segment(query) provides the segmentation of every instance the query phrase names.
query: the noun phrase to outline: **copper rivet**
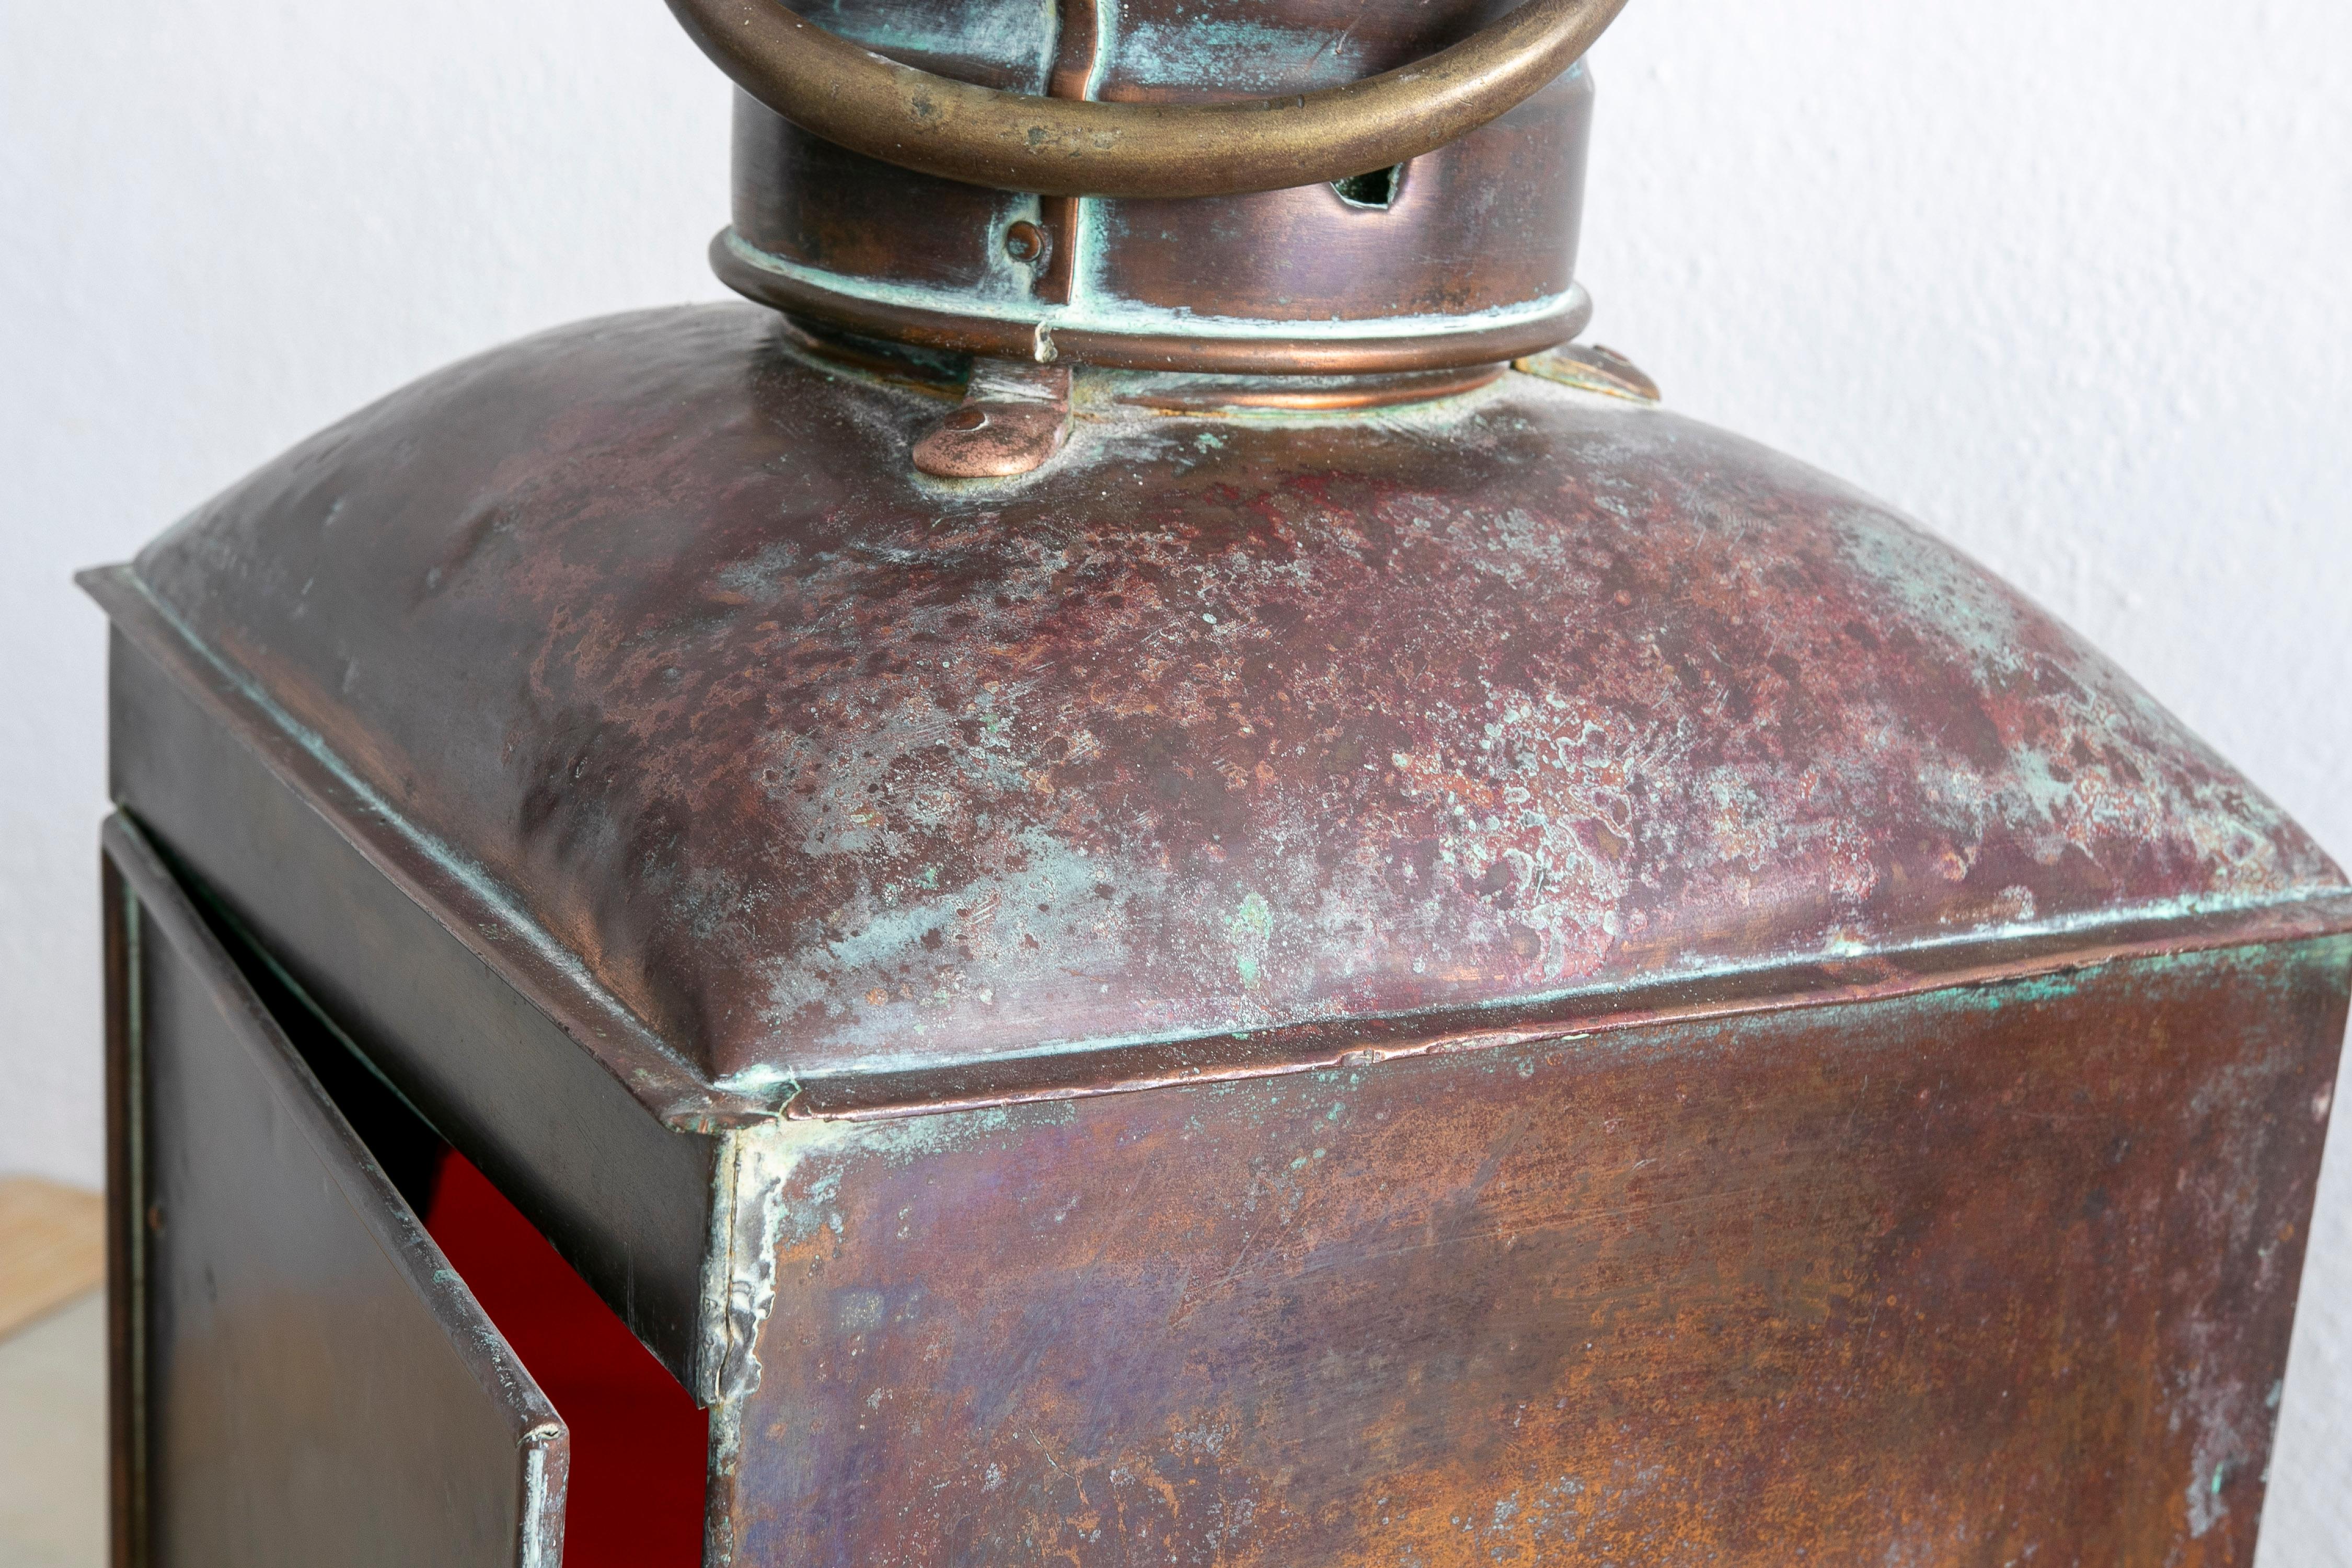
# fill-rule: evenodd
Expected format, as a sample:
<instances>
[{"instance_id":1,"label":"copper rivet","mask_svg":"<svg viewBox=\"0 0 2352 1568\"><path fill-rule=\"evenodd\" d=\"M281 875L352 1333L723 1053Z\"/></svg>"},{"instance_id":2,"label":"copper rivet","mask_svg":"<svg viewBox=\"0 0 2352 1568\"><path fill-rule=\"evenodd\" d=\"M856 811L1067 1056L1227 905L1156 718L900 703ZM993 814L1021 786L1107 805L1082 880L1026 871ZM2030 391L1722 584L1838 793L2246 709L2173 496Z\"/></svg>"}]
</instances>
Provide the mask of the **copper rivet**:
<instances>
[{"instance_id":1,"label":"copper rivet","mask_svg":"<svg viewBox=\"0 0 2352 1568\"><path fill-rule=\"evenodd\" d=\"M1015 261L1041 265L1046 258L1050 242L1045 231L1036 223L1025 219L1016 221L1008 226L1005 235L1004 245L1007 255Z\"/></svg>"},{"instance_id":2,"label":"copper rivet","mask_svg":"<svg viewBox=\"0 0 2352 1568\"><path fill-rule=\"evenodd\" d=\"M987 415L983 410L976 407L967 406L959 409L942 421L942 428L963 431L977 430L987 424Z\"/></svg>"}]
</instances>

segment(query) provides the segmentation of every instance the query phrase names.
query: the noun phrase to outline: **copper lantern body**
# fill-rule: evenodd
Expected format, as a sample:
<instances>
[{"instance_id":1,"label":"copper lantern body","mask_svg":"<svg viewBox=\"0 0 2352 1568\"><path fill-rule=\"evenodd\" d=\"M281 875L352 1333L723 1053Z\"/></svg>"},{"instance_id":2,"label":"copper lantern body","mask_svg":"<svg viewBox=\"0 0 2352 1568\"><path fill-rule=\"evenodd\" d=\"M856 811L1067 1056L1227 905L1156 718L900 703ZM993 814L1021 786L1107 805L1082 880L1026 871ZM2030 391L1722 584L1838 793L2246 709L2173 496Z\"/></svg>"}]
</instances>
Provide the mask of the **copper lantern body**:
<instances>
[{"instance_id":1,"label":"copper lantern body","mask_svg":"<svg viewBox=\"0 0 2352 1568\"><path fill-rule=\"evenodd\" d=\"M354 1107L387 1095L488 1177L708 1412L705 1561L748 1564L2250 1563L2352 966L2352 889L2305 834L2107 661L1936 536L1816 470L1671 413L1623 359L1568 342L1591 313L1572 271L1590 79L1558 58L1506 104L1486 48L1578 54L1614 5L845 5L820 46L766 0L677 0L690 30L739 79L736 213L713 258L750 303L646 311L545 333L421 380L274 461L89 584L115 625L110 894L119 1553L131 1562L559 1562L565 1553L566 1424L417 1220L393 1148ZM1363 78L1430 93L1430 130L1347 119ZM1357 155L1419 149L1368 174L1292 152L1292 114ZM839 109L775 62L839 47Z\"/></svg>"}]
</instances>

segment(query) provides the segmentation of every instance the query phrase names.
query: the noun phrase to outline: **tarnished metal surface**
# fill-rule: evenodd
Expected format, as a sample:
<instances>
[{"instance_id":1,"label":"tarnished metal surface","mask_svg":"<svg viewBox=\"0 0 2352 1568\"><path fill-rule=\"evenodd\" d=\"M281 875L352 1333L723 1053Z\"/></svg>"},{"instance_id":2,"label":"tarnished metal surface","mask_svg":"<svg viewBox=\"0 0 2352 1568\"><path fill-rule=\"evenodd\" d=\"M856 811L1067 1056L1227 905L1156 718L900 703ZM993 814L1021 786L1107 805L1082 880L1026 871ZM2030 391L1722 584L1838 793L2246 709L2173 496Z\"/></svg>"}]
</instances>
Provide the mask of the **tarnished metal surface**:
<instances>
[{"instance_id":1,"label":"tarnished metal surface","mask_svg":"<svg viewBox=\"0 0 2352 1568\"><path fill-rule=\"evenodd\" d=\"M139 1226L110 1288L124 1326L111 1373L129 1430L118 1434L115 1522L119 1559L142 1564L447 1564L454 1568L559 1568L571 1447L566 1426L192 903L138 831L118 816L104 830L109 912L123 923L108 937L116 1129L113 1205Z\"/></svg>"},{"instance_id":2,"label":"tarnished metal surface","mask_svg":"<svg viewBox=\"0 0 2352 1568\"><path fill-rule=\"evenodd\" d=\"M1515 362L1513 368L1583 391L1649 403L1660 402L1661 393L1654 381L1622 354L1598 344L1566 346Z\"/></svg>"},{"instance_id":3,"label":"tarnished metal surface","mask_svg":"<svg viewBox=\"0 0 2352 1568\"><path fill-rule=\"evenodd\" d=\"M1348 191L1303 174L1286 188L1235 196L1112 199L1010 194L892 167L823 139L747 97L738 99L734 140L733 225L711 247L720 278L752 299L882 335L1007 356L1031 357L1042 328L1064 359L1150 369L1397 370L1501 361L1572 338L1588 309L1573 279L1593 89L1580 66L1489 124L1395 168L1383 159L1352 169ZM1118 102L1118 111L1168 112L1238 97L1290 99L1405 65L1509 14L1499 0L1148 0L1012 6L945 0L848 0L826 22L893 58L996 89Z\"/></svg>"},{"instance_id":4,"label":"tarnished metal surface","mask_svg":"<svg viewBox=\"0 0 2352 1568\"><path fill-rule=\"evenodd\" d=\"M2342 886L2311 840L2107 663L1946 545L1831 479L1685 418L1522 376L1417 408L1326 416L1167 416L1122 403L1133 378L1081 374L1069 447L1029 479L952 486L912 475L904 454L940 402L803 360L762 311L726 306L654 312L563 330L432 376L311 440L194 515L139 558L152 593L469 874L484 879L709 1075L741 1086L1339 1019L1518 1006L1573 1019L1580 994L1783 960L1842 961L1912 944L2249 908Z\"/></svg>"},{"instance_id":5,"label":"tarnished metal surface","mask_svg":"<svg viewBox=\"0 0 2352 1568\"><path fill-rule=\"evenodd\" d=\"M1008 195L887 169L746 105L721 277L798 321L740 306L646 312L554 331L432 375L296 447L89 585L115 617L113 791L269 971L511 1198L711 1412L709 1544L722 1563L930 1564L2151 1563L2249 1563L2352 964L2352 888L2302 831L2105 661L1947 545L1834 479L1657 407L1654 384L1606 350L1551 353L1590 313L1572 275L1590 82L1579 70L1441 152L1332 184L1192 202ZM1210 97L1310 95L1464 38L1503 0L847 1L828 20L867 47L1044 103L1029 124L1175 124ZM224 1258L316 1282L319 1186L282 1162L223 1051L154 1077L137 1008L184 1047L227 1039L137 923L161 863L111 828L118 1254L161 1301ZM152 1493L162 1548L219 1533L191 1387L273 1434L309 1405L266 1353L225 1381L169 1315L118 1321L124 1509ZM358 1436L395 1481L450 1458L399 1421L462 1405L440 1326L409 1314L358 1371L425 1391ZM798 52L766 0L673 0L717 54ZM1176 192L1250 182L1196 146L1115 188ZM822 40L872 81L1006 107ZM855 93L786 106L819 131L874 121ZM1546 0L1507 18L1506 34L1618 3ZM225 1176L171 1197L173 1149ZM426 1498L368 1542L423 1539ZM257 1497L310 1461L233 1478ZM161 1192L162 1243L126 1226Z\"/></svg>"},{"instance_id":6,"label":"tarnished metal surface","mask_svg":"<svg viewBox=\"0 0 2352 1568\"><path fill-rule=\"evenodd\" d=\"M755 1097L719 1092L606 994L464 859L431 850L273 711L177 639L123 569L87 578L118 620L110 662L110 789L115 799L173 858L174 871L203 892L407 1102L499 1184L687 1386L711 1394L702 1270L714 1199L716 1141L692 1132L770 1114Z\"/></svg>"},{"instance_id":7,"label":"tarnished metal surface","mask_svg":"<svg viewBox=\"0 0 2352 1568\"><path fill-rule=\"evenodd\" d=\"M1032 472L1051 458L1066 440L1071 419L1069 405L1070 371L1064 365L1025 365L1016 362L992 361L976 363L961 405L913 445L909 458L920 472L941 479L1009 478Z\"/></svg>"},{"instance_id":8,"label":"tarnished metal surface","mask_svg":"<svg viewBox=\"0 0 2352 1568\"><path fill-rule=\"evenodd\" d=\"M2309 1208L2329 1107L2352 944L2330 941L2168 958L1885 1002L1282 1079L871 1124L794 1123L779 1134L776 1292L720 1493L738 1564L1066 1563L1439 1568L1548 1563L2125 1564L2207 1568L2251 1563Z\"/></svg>"},{"instance_id":9,"label":"tarnished metal surface","mask_svg":"<svg viewBox=\"0 0 2352 1568\"><path fill-rule=\"evenodd\" d=\"M1065 196L1205 197L1319 184L1399 164L1472 132L1523 101L1579 60L1622 7L1626 0L1527 0L1475 35L1377 77L1314 91L1185 104L1018 95L908 67L833 34L767 0L669 0L671 9L698 46L748 93L824 140L893 164L959 182ZM1036 7L1007 6L996 25L1020 30Z\"/></svg>"}]
</instances>

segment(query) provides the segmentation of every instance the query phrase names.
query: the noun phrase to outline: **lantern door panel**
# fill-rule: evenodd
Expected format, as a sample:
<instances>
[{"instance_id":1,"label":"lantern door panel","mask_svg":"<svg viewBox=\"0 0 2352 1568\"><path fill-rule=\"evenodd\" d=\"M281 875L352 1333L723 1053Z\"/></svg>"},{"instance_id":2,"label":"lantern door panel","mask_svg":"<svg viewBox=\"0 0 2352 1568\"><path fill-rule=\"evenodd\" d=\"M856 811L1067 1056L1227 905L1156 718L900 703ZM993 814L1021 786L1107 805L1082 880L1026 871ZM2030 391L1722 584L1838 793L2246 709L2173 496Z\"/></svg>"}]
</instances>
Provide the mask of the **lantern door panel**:
<instances>
[{"instance_id":1,"label":"lantern door panel","mask_svg":"<svg viewBox=\"0 0 2352 1568\"><path fill-rule=\"evenodd\" d=\"M569 1438L563 1425L179 884L135 829L119 817L105 832L113 1147L117 1562L266 1568L275 1564L511 1564L547 1568L560 1562Z\"/></svg>"}]
</instances>

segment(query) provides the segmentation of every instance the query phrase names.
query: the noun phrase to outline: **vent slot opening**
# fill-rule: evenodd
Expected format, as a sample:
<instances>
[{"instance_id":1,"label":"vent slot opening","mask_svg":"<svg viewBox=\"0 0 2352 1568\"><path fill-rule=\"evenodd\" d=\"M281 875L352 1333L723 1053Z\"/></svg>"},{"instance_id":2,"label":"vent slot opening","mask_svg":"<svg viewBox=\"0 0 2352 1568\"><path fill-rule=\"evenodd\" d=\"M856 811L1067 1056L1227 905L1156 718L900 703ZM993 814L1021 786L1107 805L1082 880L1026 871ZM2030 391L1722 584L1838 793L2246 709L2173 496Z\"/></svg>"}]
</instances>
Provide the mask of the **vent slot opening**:
<instances>
[{"instance_id":1,"label":"vent slot opening","mask_svg":"<svg viewBox=\"0 0 2352 1568\"><path fill-rule=\"evenodd\" d=\"M1352 175L1332 182L1332 187L1343 202L1351 206L1373 210L1386 210L1392 205L1402 183L1403 165L1399 164L1364 174Z\"/></svg>"}]
</instances>

